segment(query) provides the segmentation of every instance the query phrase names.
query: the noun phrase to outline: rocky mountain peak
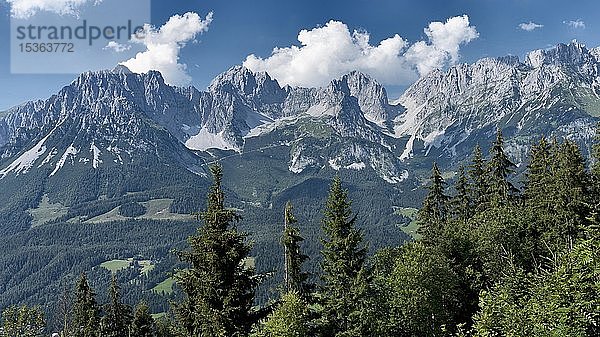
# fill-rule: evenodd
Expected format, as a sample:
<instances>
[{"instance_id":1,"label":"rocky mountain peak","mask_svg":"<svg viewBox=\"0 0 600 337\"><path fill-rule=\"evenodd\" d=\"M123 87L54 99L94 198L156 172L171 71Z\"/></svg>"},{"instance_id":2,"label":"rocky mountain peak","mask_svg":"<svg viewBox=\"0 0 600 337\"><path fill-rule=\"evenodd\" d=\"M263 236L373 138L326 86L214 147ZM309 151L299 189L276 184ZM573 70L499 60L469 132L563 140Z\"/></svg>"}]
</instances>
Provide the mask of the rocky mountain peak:
<instances>
[{"instance_id":1,"label":"rocky mountain peak","mask_svg":"<svg viewBox=\"0 0 600 337\"><path fill-rule=\"evenodd\" d=\"M215 92L221 90L233 90L244 96L264 96L265 93L271 93L284 92L276 80L271 78L266 72L259 72L255 73L242 66L234 66L216 77L209 86L208 90L211 92Z\"/></svg>"},{"instance_id":2,"label":"rocky mountain peak","mask_svg":"<svg viewBox=\"0 0 600 337\"><path fill-rule=\"evenodd\" d=\"M352 97L356 98L361 109L366 118L374 122L381 123L394 119L397 109L389 105L387 93L384 87L371 77L358 71L352 71L339 79L333 80L330 84L328 89L341 91Z\"/></svg>"},{"instance_id":3,"label":"rocky mountain peak","mask_svg":"<svg viewBox=\"0 0 600 337\"><path fill-rule=\"evenodd\" d=\"M349 95L359 98L364 98L369 97L380 102L384 105L388 103L387 93L384 87L371 77L358 71L353 71L332 82L332 83L339 82L345 83L349 90Z\"/></svg>"},{"instance_id":4,"label":"rocky mountain peak","mask_svg":"<svg viewBox=\"0 0 600 337\"><path fill-rule=\"evenodd\" d=\"M120 64L113 68L112 71L113 73L122 74L133 74L133 72L127 67L124 65Z\"/></svg>"},{"instance_id":5,"label":"rocky mountain peak","mask_svg":"<svg viewBox=\"0 0 600 337\"><path fill-rule=\"evenodd\" d=\"M235 66L215 78L208 87L208 92L214 97L218 97L227 101L226 105L231 106L237 105L238 107L242 105L271 117L280 117L281 113L281 106L288 95L286 90L282 89L277 81L273 79L265 72L259 72L255 73L242 66Z\"/></svg>"},{"instance_id":6,"label":"rocky mountain peak","mask_svg":"<svg viewBox=\"0 0 600 337\"><path fill-rule=\"evenodd\" d=\"M568 44L559 44L552 48L544 50L542 49L533 51L527 54L525 61L525 64L533 68L538 68L544 65L569 66L579 66L591 63L596 63L597 61L596 57L582 44L576 41L574 41Z\"/></svg>"}]
</instances>

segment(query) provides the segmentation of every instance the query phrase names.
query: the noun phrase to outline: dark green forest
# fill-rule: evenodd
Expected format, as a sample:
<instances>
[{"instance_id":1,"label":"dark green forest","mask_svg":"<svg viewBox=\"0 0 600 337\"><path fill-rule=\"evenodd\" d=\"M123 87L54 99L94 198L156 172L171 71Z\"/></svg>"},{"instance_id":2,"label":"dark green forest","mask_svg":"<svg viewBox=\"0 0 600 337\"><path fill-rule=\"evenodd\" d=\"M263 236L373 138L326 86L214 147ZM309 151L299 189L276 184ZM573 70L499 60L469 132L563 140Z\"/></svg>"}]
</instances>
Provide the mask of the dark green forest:
<instances>
[{"instance_id":1,"label":"dark green forest","mask_svg":"<svg viewBox=\"0 0 600 337\"><path fill-rule=\"evenodd\" d=\"M106 294L97 294L91 285L90 275L81 272L76 282L61 289L61 300L52 313L52 324L42 308L28 305L10 306L3 310L1 336L44 336L57 331L63 336L88 337L97 336L225 337L332 336L600 336L600 129L591 162L587 162L577 144L567 140L541 138L531 149L529 160L522 176L503 148L503 137L500 130L486 157L478 145L469 162L464 163L451 185L446 182L439 167L434 163L426 188L427 192L417 216L420 238L401 245L371 250L360 225L361 216L353 210L352 202L341 178L336 176L330 183L328 196L323 205L319 252L307 249L300 221L294 215L294 207L303 207L289 203L281 211L281 277L276 277L273 271L256 269L253 257L261 258L249 234L237 229L241 216L227 201L227 191L221 187L227 176L220 165L212 166L213 185L209 189L202 213L195 214L200 224L195 233L169 254L174 271L164 269L164 276L173 276L176 291L167 301L158 296L149 301L162 301L162 315L152 315L148 299L124 300L125 284L120 284L120 277L103 275L108 286ZM133 216L143 211L133 200L123 211L124 216ZM260 291L274 280L279 284L270 292ZM185 232L182 228L173 226L178 236ZM85 240L82 233L74 233L74 238Z\"/></svg>"}]
</instances>

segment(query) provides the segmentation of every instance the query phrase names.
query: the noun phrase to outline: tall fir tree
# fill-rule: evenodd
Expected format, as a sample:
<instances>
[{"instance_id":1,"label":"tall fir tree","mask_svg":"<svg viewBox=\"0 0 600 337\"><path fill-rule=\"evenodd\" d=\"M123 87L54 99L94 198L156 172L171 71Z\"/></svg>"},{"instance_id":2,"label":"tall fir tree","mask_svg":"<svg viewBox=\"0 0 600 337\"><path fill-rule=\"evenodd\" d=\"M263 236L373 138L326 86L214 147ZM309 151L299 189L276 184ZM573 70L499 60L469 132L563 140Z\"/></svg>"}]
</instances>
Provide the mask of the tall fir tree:
<instances>
[{"instance_id":1,"label":"tall fir tree","mask_svg":"<svg viewBox=\"0 0 600 337\"><path fill-rule=\"evenodd\" d=\"M221 166L215 165L210 168L215 182L208 193L207 209L198 216L205 224L198 228L197 234L188 237L190 250L178 252L181 261L189 263L191 267L177 272L174 276L178 286L183 290L184 298L180 304L174 304L174 310L181 335L188 336L215 337L217 336L238 337L246 336L250 331L251 327L257 320L252 309L258 278L253 267L249 267L246 263L251 247L246 241L246 235L238 232L235 223L241 219L234 210L225 208L224 194L221 186L223 173Z\"/></svg>"},{"instance_id":2,"label":"tall fir tree","mask_svg":"<svg viewBox=\"0 0 600 337\"><path fill-rule=\"evenodd\" d=\"M72 328L74 337L97 337L99 333L99 308L95 298L95 294L93 290L90 286L87 280L86 274L82 273L77 283L75 291L75 302L73 308L73 319Z\"/></svg>"},{"instance_id":3,"label":"tall fir tree","mask_svg":"<svg viewBox=\"0 0 600 337\"><path fill-rule=\"evenodd\" d=\"M591 186L586 169L585 159L582 154L578 146L572 141L567 140L557 146L556 157L553 162L552 174L555 180L553 195L549 197L553 200L555 209L553 213L556 219L556 227L552 229L557 238L563 238L569 240L574 238L581 234L581 226L585 225L589 214L591 202Z\"/></svg>"},{"instance_id":4,"label":"tall fir tree","mask_svg":"<svg viewBox=\"0 0 600 337\"><path fill-rule=\"evenodd\" d=\"M133 318L131 325L131 330L130 337L156 337L157 333L156 324L154 319L150 313L148 305L143 302L136 306Z\"/></svg>"},{"instance_id":5,"label":"tall fir tree","mask_svg":"<svg viewBox=\"0 0 600 337\"><path fill-rule=\"evenodd\" d=\"M367 249L363 242L362 232L355 226L357 218L352 212L348 192L342 188L341 179L336 175L331 185L322 223L322 230L326 237L322 241L323 246L322 255L323 259L321 263L322 275L321 293L323 310L321 335L338 337L365 336L369 335L368 303L372 276L370 270L366 265Z\"/></svg>"},{"instance_id":6,"label":"tall fir tree","mask_svg":"<svg viewBox=\"0 0 600 337\"><path fill-rule=\"evenodd\" d=\"M307 281L310 274L302 271L302 266L305 261L308 260L308 256L302 253L300 245L304 239L301 235L299 228L295 225L297 221L293 213L293 205L289 202L285 205L284 220L284 230L282 238L282 244L284 248L284 256L285 260L284 273L284 278L285 290L288 292L294 292L305 298L311 288Z\"/></svg>"},{"instance_id":7,"label":"tall fir tree","mask_svg":"<svg viewBox=\"0 0 600 337\"><path fill-rule=\"evenodd\" d=\"M594 160L594 162L592 168L592 172L597 182L600 181L600 123L598 123L596 131L595 142L593 145L592 150L592 156Z\"/></svg>"},{"instance_id":8,"label":"tall fir tree","mask_svg":"<svg viewBox=\"0 0 600 337\"><path fill-rule=\"evenodd\" d=\"M539 143L532 146L529 162L525 173L524 192L524 196L527 204L533 206L547 210L551 206L547 203L552 202L548 197L553 187L552 162L551 147L545 137L541 137Z\"/></svg>"},{"instance_id":9,"label":"tall fir tree","mask_svg":"<svg viewBox=\"0 0 600 337\"><path fill-rule=\"evenodd\" d=\"M487 193L488 190L487 185L488 181L487 180L486 165L480 145L479 144L475 147L471 161L471 165L469 167L468 174L472 183L471 198L472 199L474 208L476 209L486 201Z\"/></svg>"},{"instance_id":10,"label":"tall fir tree","mask_svg":"<svg viewBox=\"0 0 600 337\"><path fill-rule=\"evenodd\" d=\"M465 223L469 219L473 212L473 207L471 197L471 187L468 180L467 175L463 166L462 165L459 169L458 177L455 184L456 195L450 199L450 203L452 211L451 211L453 219Z\"/></svg>"},{"instance_id":11,"label":"tall fir tree","mask_svg":"<svg viewBox=\"0 0 600 337\"><path fill-rule=\"evenodd\" d=\"M519 225L517 228L519 249L515 249L516 259L519 265L523 267L527 273L537 267L539 256L544 256L548 253L547 244L542 238L543 233L550 227L554 227L555 219L554 211L556 184L552 171L554 158L552 147L545 137L542 137L539 142L531 147L528 164L524 173L524 179L523 202L520 214L522 221L518 221Z\"/></svg>"},{"instance_id":12,"label":"tall fir tree","mask_svg":"<svg viewBox=\"0 0 600 337\"><path fill-rule=\"evenodd\" d=\"M592 172L593 188L593 196L592 200L594 212L594 218L600 221L600 122L597 126L596 133L595 142L592 148L592 154L593 162L591 172Z\"/></svg>"},{"instance_id":13,"label":"tall fir tree","mask_svg":"<svg viewBox=\"0 0 600 337\"><path fill-rule=\"evenodd\" d=\"M423 202L423 207L419 210L417 218L419 223L419 233L423 235L423 240L430 243L436 241L442 233L443 227L448 218L448 210L449 196L445 194L445 189L446 183L443 178L437 163L434 162L430 179L430 185L427 187L429 191Z\"/></svg>"},{"instance_id":14,"label":"tall fir tree","mask_svg":"<svg viewBox=\"0 0 600 337\"><path fill-rule=\"evenodd\" d=\"M101 332L101 336L106 337L118 337L127 336L129 333L129 328L131 321L131 307L121 302L120 286L118 284L115 273L112 277L108 293L110 302L105 305L104 314L100 322Z\"/></svg>"},{"instance_id":15,"label":"tall fir tree","mask_svg":"<svg viewBox=\"0 0 600 337\"><path fill-rule=\"evenodd\" d=\"M491 156L488 166L489 179L488 180L488 192L491 202L498 205L503 205L507 204L514 199L514 197L518 191L509 180L509 176L514 173L516 166L508 157L504 150L504 138L501 129L498 128L495 140L490 152Z\"/></svg>"}]
</instances>

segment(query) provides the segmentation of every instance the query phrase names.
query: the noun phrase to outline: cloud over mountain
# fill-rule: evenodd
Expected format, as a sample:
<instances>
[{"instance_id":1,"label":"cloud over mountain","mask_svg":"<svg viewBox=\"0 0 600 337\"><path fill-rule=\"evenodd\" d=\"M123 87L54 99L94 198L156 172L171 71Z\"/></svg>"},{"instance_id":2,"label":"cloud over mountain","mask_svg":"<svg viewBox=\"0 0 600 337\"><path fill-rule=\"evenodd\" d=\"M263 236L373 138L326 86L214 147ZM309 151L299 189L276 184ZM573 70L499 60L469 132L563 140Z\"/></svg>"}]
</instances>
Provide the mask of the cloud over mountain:
<instances>
[{"instance_id":1,"label":"cloud over mountain","mask_svg":"<svg viewBox=\"0 0 600 337\"><path fill-rule=\"evenodd\" d=\"M243 65L254 71L266 71L281 83L296 86L322 86L334 78L353 70L358 70L369 74L384 84L399 85L411 83L420 75L424 75L434 69L455 63L459 58L460 47L478 37L475 27L471 26L467 15L451 17L445 22L432 22L423 30L428 39L411 44L398 34L381 41L377 45L371 44L369 32L355 30L351 32L345 23L333 20L320 27L301 31L298 36L299 46L293 45L289 47L275 48L269 57L263 59L253 54L248 56Z\"/></svg>"},{"instance_id":2,"label":"cloud over mountain","mask_svg":"<svg viewBox=\"0 0 600 337\"><path fill-rule=\"evenodd\" d=\"M194 40L197 35L207 31L214 15L211 11L203 20L197 13L189 12L182 15L174 15L160 29L146 23L143 33L141 37L132 39L133 42L145 44L146 50L139 53L134 57L122 63L134 72L140 73L144 73L150 70L157 70L162 73L167 83L182 86L190 83L191 79L186 70L187 66L179 62L180 60L179 55L182 48L189 42Z\"/></svg>"}]
</instances>

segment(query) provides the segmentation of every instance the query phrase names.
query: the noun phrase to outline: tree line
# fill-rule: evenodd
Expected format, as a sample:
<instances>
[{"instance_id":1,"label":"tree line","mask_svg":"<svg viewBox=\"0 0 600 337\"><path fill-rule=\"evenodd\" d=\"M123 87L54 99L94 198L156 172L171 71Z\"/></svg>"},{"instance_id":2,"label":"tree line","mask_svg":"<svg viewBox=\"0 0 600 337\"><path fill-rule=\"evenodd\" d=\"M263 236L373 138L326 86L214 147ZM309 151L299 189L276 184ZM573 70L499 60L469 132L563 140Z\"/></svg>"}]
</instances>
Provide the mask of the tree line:
<instances>
[{"instance_id":1,"label":"tree line","mask_svg":"<svg viewBox=\"0 0 600 337\"><path fill-rule=\"evenodd\" d=\"M62 335L80 337L115 336L208 337L399 336L599 336L600 329L600 144L594 145L594 161L589 170L578 146L571 141L542 138L533 146L520 189L514 183L516 166L505 152L503 134L499 131L486 159L481 148L476 145L469 163L460 168L453 185L449 187L435 162L427 186L428 192L418 213L419 231L423 238L398 247L383 248L370 257L347 191L338 176L332 180L323 213L320 263L317 275L310 275L303 266L309 258L302 251L303 240L291 204L286 204L281 242L284 259L284 277L276 298L264 305L256 305L255 290L270 275L256 272L250 256L252 246L247 234L237 230L240 214L226 206L222 185L223 173L221 166L210 167L215 182L209 190L205 210L197 215L203 224L188 240L189 248L175 253L188 267L172 273L182 297L171 303L170 313L156 320L142 302L133 309L121 302L119 286L114 277L109 291L109 303L99 307L84 273L76 284L72 305L66 295ZM44 330L43 316L38 308L9 307L4 312L1 336L41 336Z\"/></svg>"}]
</instances>

